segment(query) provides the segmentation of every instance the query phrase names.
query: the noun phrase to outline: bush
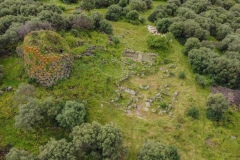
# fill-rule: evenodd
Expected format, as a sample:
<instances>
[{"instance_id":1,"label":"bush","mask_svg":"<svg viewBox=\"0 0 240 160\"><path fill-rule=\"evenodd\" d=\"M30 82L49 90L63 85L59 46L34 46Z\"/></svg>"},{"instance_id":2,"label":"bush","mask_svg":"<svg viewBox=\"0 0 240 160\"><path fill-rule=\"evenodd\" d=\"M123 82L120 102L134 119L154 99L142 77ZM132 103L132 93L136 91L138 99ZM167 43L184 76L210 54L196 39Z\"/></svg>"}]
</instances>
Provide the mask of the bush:
<instances>
[{"instance_id":1,"label":"bush","mask_svg":"<svg viewBox=\"0 0 240 160\"><path fill-rule=\"evenodd\" d=\"M105 20L100 21L100 25L99 29L104 32L108 34L112 34L113 30L112 26L110 22L104 19Z\"/></svg>"},{"instance_id":2,"label":"bush","mask_svg":"<svg viewBox=\"0 0 240 160\"><path fill-rule=\"evenodd\" d=\"M113 38L112 36L112 40L114 43L116 45L120 43L120 41L118 37L114 36Z\"/></svg>"},{"instance_id":3,"label":"bush","mask_svg":"<svg viewBox=\"0 0 240 160\"><path fill-rule=\"evenodd\" d=\"M99 28L100 26L100 21L102 21L104 19L102 14L98 12L93 12L91 15L92 20L93 18L95 28Z\"/></svg>"},{"instance_id":4,"label":"bush","mask_svg":"<svg viewBox=\"0 0 240 160\"><path fill-rule=\"evenodd\" d=\"M139 19L139 15L137 11L135 10L131 10L133 11L128 12L126 16L127 19L132 20L138 20Z\"/></svg>"},{"instance_id":5,"label":"bush","mask_svg":"<svg viewBox=\"0 0 240 160\"><path fill-rule=\"evenodd\" d=\"M139 19L139 21L143 24L147 23L146 22L146 18L141 16Z\"/></svg>"},{"instance_id":6,"label":"bush","mask_svg":"<svg viewBox=\"0 0 240 160\"><path fill-rule=\"evenodd\" d=\"M74 126L81 125L86 119L86 110L84 104L75 102L76 101L66 101L66 103L60 114L57 115L56 119L60 125L61 126L65 128L69 128L70 129L74 127Z\"/></svg>"},{"instance_id":7,"label":"bush","mask_svg":"<svg viewBox=\"0 0 240 160\"><path fill-rule=\"evenodd\" d=\"M17 106L20 104L24 104L28 103L30 99L35 97L35 87L31 85L23 83L21 83L15 93L13 97L14 104Z\"/></svg>"},{"instance_id":8,"label":"bush","mask_svg":"<svg viewBox=\"0 0 240 160\"><path fill-rule=\"evenodd\" d=\"M121 7L117 5L111 5L108 9L106 15L106 19L109 20L113 21L117 21L121 18L122 12L122 7Z\"/></svg>"},{"instance_id":9,"label":"bush","mask_svg":"<svg viewBox=\"0 0 240 160\"><path fill-rule=\"evenodd\" d=\"M166 102L162 102L161 101L160 106L162 109L167 109L168 108L168 104Z\"/></svg>"},{"instance_id":10,"label":"bush","mask_svg":"<svg viewBox=\"0 0 240 160\"><path fill-rule=\"evenodd\" d=\"M198 85L203 88L205 88L207 85L207 81L204 76L202 76L198 74L195 75L195 80Z\"/></svg>"},{"instance_id":11,"label":"bush","mask_svg":"<svg viewBox=\"0 0 240 160\"><path fill-rule=\"evenodd\" d=\"M112 125L108 125L102 126L98 123L94 122L91 124L86 123L79 126L74 127L72 132L71 135L73 143L77 149L78 153L83 157L92 157L89 159L119 159L121 155L122 147L122 135L121 131L114 126Z\"/></svg>"},{"instance_id":12,"label":"bush","mask_svg":"<svg viewBox=\"0 0 240 160\"><path fill-rule=\"evenodd\" d=\"M122 7L126 7L127 5L127 0L120 0L118 4L118 5Z\"/></svg>"},{"instance_id":13,"label":"bush","mask_svg":"<svg viewBox=\"0 0 240 160\"><path fill-rule=\"evenodd\" d=\"M199 110L197 108L193 107L192 107L188 109L187 112L187 116L189 116L195 119L198 119L199 117Z\"/></svg>"},{"instance_id":14,"label":"bush","mask_svg":"<svg viewBox=\"0 0 240 160\"><path fill-rule=\"evenodd\" d=\"M23 130L30 130L42 121L45 118L40 114L42 113L40 105L40 101L37 99L30 99L28 103L20 105L19 108L19 116L18 114L15 118L15 127L19 128Z\"/></svg>"},{"instance_id":15,"label":"bush","mask_svg":"<svg viewBox=\"0 0 240 160\"><path fill-rule=\"evenodd\" d=\"M185 79L186 77L185 72L184 71L180 71L179 74L179 78L181 79Z\"/></svg>"},{"instance_id":16,"label":"bush","mask_svg":"<svg viewBox=\"0 0 240 160\"><path fill-rule=\"evenodd\" d=\"M175 22L171 24L168 29L170 33L171 32L174 36L174 37L179 38L181 38L183 34L184 29L184 25L183 22Z\"/></svg>"},{"instance_id":17,"label":"bush","mask_svg":"<svg viewBox=\"0 0 240 160\"><path fill-rule=\"evenodd\" d=\"M152 0L142 0L145 2L147 9L151 9L152 7Z\"/></svg>"},{"instance_id":18,"label":"bush","mask_svg":"<svg viewBox=\"0 0 240 160\"><path fill-rule=\"evenodd\" d=\"M132 10L141 11L143 11L147 9L147 6L145 2L141 0L133 0L130 2L130 6Z\"/></svg>"},{"instance_id":19,"label":"bush","mask_svg":"<svg viewBox=\"0 0 240 160\"><path fill-rule=\"evenodd\" d=\"M179 160L180 158L180 154L179 156L178 151L175 147L171 146L168 146L164 144L155 141L149 140L147 141L146 141L140 150L138 154L138 159L141 160L175 160Z\"/></svg>"},{"instance_id":20,"label":"bush","mask_svg":"<svg viewBox=\"0 0 240 160\"><path fill-rule=\"evenodd\" d=\"M55 139L51 139L46 145L40 147L40 154L38 156L39 160L45 160L49 159L56 160L75 160L77 159L76 154L76 150L73 144L68 142L64 139L56 141Z\"/></svg>"},{"instance_id":21,"label":"bush","mask_svg":"<svg viewBox=\"0 0 240 160\"><path fill-rule=\"evenodd\" d=\"M216 38L219 40L223 40L226 36L234 31L231 27L231 26L227 24L223 24L221 25L219 24L217 28Z\"/></svg>"},{"instance_id":22,"label":"bush","mask_svg":"<svg viewBox=\"0 0 240 160\"><path fill-rule=\"evenodd\" d=\"M81 15L73 15L69 17L70 24L72 29L87 30L91 30L95 28L94 24L94 20L90 17L83 14L79 14Z\"/></svg>"},{"instance_id":23,"label":"bush","mask_svg":"<svg viewBox=\"0 0 240 160\"><path fill-rule=\"evenodd\" d=\"M170 18L162 18L164 19L159 19L156 23L156 27L158 31L159 32L163 33L167 33L168 31L169 26L173 23L171 22Z\"/></svg>"},{"instance_id":24,"label":"bush","mask_svg":"<svg viewBox=\"0 0 240 160\"><path fill-rule=\"evenodd\" d=\"M193 50L191 49L196 49L200 48L200 42L198 38L193 38L195 37L191 38L188 38L185 44L184 45L183 53L186 55L188 55L189 51Z\"/></svg>"},{"instance_id":25,"label":"bush","mask_svg":"<svg viewBox=\"0 0 240 160\"><path fill-rule=\"evenodd\" d=\"M124 7L122 11L122 15L124 16L128 15L126 14L129 13L131 11L130 8L126 7Z\"/></svg>"},{"instance_id":26,"label":"bush","mask_svg":"<svg viewBox=\"0 0 240 160\"><path fill-rule=\"evenodd\" d=\"M61 0L65 3L77 3L79 1L77 0Z\"/></svg>"},{"instance_id":27,"label":"bush","mask_svg":"<svg viewBox=\"0 0 240 160\"><path fill-rule=\"evenodd\" d=\"M20 150L16 148L11 148L9 152L6 156L6 158L5 156L6 160L34 160L36 159L33 155L28 152L24 150Z\"/></svg>"},{"instance_id":28,"label":"bush","mask_svg":"<svg viewBox=\"0 0 240 160\"><path fill-rule=\"evenodd\" d=\"M224 122L225 120L225 114L230 105L229 104L225 97L221 94L217 93L219 94L211 94L208 96L206 105L207 107L206 114L207 118L218 123L220 122Z\"/></svg>"},{"instance_id":29,"label":"bush","mask_svg":"<svg viewBox=\"0 0 240 160\"><path fill-rule=\"evenodd\" d=\"M81 4L80 5L81 8L85 10L89 11L95 8L95 0L82 0Z\"/></svg>"},{"instance_id":30,"label":"bush","mask_svg":"<svg viewBox=\"0 0 240 160\"><path fill-rule=\"evenodd\" d=\"M164 36L154 36L152 35L148 37L147 42L147 43L150 48L159 49L159 48L162 49L167 49L168 45L168 39Z\"/></svg>"}]
</instances>

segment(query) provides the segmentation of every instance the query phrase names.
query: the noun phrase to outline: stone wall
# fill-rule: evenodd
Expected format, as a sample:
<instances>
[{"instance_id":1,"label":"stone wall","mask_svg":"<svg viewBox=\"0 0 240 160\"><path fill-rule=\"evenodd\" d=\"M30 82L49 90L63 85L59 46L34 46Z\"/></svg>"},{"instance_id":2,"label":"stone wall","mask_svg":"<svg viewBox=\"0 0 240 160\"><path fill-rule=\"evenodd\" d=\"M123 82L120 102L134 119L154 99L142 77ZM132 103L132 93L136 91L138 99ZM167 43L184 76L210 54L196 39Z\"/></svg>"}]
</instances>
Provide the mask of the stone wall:
<instances>
[{"instance_id":1,"label":"stone wall","mask_svg":"<svg viewBox=\"0 0 240 160\"><path fill-rule=\"evenodd\" d=\"M28 71L28 76L31 78L36 79L36 81L43 85L48 87L54 85L57 81L61 79L67 78L71 75L70 74L73 64L73 57L69 54L57 54L53 53L45 54L41 54L38 47L34 46L28 46L30 45L24 43L23 47L24 49L24 57L25 65ZM30 34L25 37L26 38L31 35Z\"/></svg>"}]
</instances>

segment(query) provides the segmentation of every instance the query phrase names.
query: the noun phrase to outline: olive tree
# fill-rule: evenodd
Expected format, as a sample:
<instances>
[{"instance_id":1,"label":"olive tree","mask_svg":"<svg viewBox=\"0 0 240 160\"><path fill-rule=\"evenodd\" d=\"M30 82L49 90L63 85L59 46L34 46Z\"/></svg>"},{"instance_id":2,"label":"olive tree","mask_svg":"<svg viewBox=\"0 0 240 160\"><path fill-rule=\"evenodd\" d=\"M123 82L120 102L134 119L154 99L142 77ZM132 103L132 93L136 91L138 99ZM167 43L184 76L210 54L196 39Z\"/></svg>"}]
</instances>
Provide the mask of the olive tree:
<instances>
[{"instance_id":1,"label":"olive tree","mask_svg":"<svg viewBox=\"0 0 240 160\"><path fill-rule=\"evenodd\" d=\"M36 124L41 122L44 118L41 114L42 112L40 106L40 100L32 98L32 99L29 100L28 103L20 105L19 108L19 113L15 118L15 126L18 128L25 130L29 130L33 129L34 126L36 126Z\"/></svg>"},{"instance_id":2,"label":"olive tree","mask_svg":"<svg viewBox=\"0 0 240 160\"><path fill-rule=\"evenodd\" d=\"M81 8L85 10L89 11L95 8L95 0L82 0L81 4L80 5Z\"/></svg>"},{"instance_id":3,"label":"olive tree","mask_svg":"<svg viewBox=\"0 0 240 160\"><path fill-rule=\"evenodd\" d=\"M221 121L224 121L225 115L226 112L229 107L229 104L225 97L221 94L210 94L207 99L207 103L206 104L207 108L206 113L207 118L218 123Z\"/></svg>"},{"instance_id":4,"label":"olive tree","mask_svg":"<svg viewBox=\"0 0 240 160\"><path fill-rule=\"evenodd\" d=\"M112 5L109 7L108 8L106 15L106 19L113 21L117 21L121 18L122 14L122 7L121 7L117 5Z\"/></svg>"},{"instance_id":5,"label":"olive tree","mask_svg":"<svg viewBox=\"0 0 240 160\"><path fill-rule=\"evenodd\" d=\"M130 6L132 10L143 11L147 9L148 7L146 3L142 0L133 0L130 2Z\"/></svg>"},{"instance_id":6,"label":"olive tree","mask_svg":"<svg viewBox=\"0 0 240 160\"><path fill-rule=\"evenodd\" d=\"M66 128L70 128L70 129L74 127L75 126L80 125L85 122L86 116L86 109L84 104L83 103L79 103L74 101L66 101L66 103L60 114L57 115L56 119L62 127Z\"/></svg>"},{"instance_id":7,"label":"olive tree","mask_svg":"<svg viewBox=\"0 0 240 160\"><path fill-rule=\"evenodd\" d=\"M180 156L176 148L172 146L168 146L164 144L151 140L149 140L145 142L138 153L138 159L141 160L179 160L180 158Z\"/></svg>"},{"instance_id":8,"label":"olive tree","mask_svg":"<svg viewBox=\"0 0 240 160\"><path fill-rule=\"evenodd\" d=\"M34 160L36 159L33 155L28 152L24 150L20 150L16 148L11 148L9 152L8 153L5 158L7 159L5 160Z\"/></svg>"},{"instance_id":9,"label":"olive tree","mask_svg":"<svg viewBox=\"0 0 240 160\"><path fill-rule=\"evenodd\" d=\"M196 49L200 48L200 42L198 38L193 38L195 37L191 38L188 38L185 44L184 45L183 53L186 55L188 55L189 51L193 50L191 49Z\"/></svg>"},{"instance_id":10,"label":"olive tree","mask_svg":"<svg viewBox=\"0 0 240 160\"><path fill-rule=\"evenodd\" d=\"M173 23L172 22L170 18L162 18L164 19L159 19L156 23L156 27L158 31L159 32L163 33L167 33L168 31L169 26Z\"/></svg>"},{"instance_id":11,"label":"olive tree","mask_svg":"<svg viewBox=\"0 0 240 160\"><path fill-rule=\"evenodd\" d=\"M39 153L38 158L40 160L65 160L63 159L70 160L76 160L77 158L76 154L76 150L74 146L71 142L68 142L64 139L59 140L51 139L48 143L43 146L41 146L39 147L40 151L40 155Z\"/></svg>"},{"instance_id":12,"label":"olive tree","mask_svg":"<svg viewBox=\"0 0 240 160\"><path fill-rule=\"evenodd\" d=\"M13 100L15 105L24 104L28 103L30 101L28 100L35 97L35 87L29 84L21 83L18 88L15 92L14 97L13 95Z\"/></svg>"},{"instance_id":13,"label":"olive tree","mask_svg":"<svg viewBox=\"0 0 240 160\"><path fill-rule=\"evenodd\" d=\"M87 157L91 159L119 159L121 155L122 147L122 132L113 125L112 124L108 124L104 126L102 126L99 124L95 122L91 123L93 124L88 124L88 123L78 126L74 127L72 133L71 132L72 141L80 155L85 158Z\"/></svg>"},{"instance_id":14,"label":"olive tree","mask_svg":"<svg viewBox=\"0 0 240 160\"><path fill-rule=\"evenodd\" d=\"M113 30L111 23L105 19L104 19L100 21L100 25L99 29L104 32L108 34L112 34Z\"/></svg>"}]
</instances>

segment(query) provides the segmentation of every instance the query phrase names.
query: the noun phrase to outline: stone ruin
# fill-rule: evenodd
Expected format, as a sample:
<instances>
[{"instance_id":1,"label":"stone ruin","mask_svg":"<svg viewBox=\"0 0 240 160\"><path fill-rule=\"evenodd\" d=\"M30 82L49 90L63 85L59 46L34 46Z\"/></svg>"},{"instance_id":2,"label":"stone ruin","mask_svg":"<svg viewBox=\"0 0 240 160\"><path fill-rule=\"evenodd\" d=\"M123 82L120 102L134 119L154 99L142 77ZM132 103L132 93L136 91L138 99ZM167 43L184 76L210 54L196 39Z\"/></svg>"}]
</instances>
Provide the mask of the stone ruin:
<instances>
[{"instance_id":1,"label":"stone ruin","mask_svg":"<svg viewBox=\"0 0 240 160\"><path fill-rule=\"evenodd\" d=\"M41 53L39 46L35 46L30 43L26 43L27 40L29 42L30 37L32 36L32 32L25 37L23 47L24 51L23 55L25 64L26 67L28 72L28 76L31 78L36 79L36 81L44 86L49 87L55 84L58 80L62 79L67 78L71 75L70 74L73 64L73 57L69 54L71 53L49 53L45 54ZM40 32L54 32L52 31L37 31ZM64 40L61 36L61 40L65 41ZM70 52L70 47L69 50Z\"/></svg>"},{"instance_id":2,"label":"stone ruin","mask_svg":"<svg viewBox=\"0 0 240 160\"><path fill-rule=\"evenodd\" d=\"M154 53L144 53L139 51L135 51L131 49L125 49L123 56L124 57L130 58L131 59L137 62L148 62L150 63L155 62L156 59L158 55Z\"/></svg>"}]
</instances>

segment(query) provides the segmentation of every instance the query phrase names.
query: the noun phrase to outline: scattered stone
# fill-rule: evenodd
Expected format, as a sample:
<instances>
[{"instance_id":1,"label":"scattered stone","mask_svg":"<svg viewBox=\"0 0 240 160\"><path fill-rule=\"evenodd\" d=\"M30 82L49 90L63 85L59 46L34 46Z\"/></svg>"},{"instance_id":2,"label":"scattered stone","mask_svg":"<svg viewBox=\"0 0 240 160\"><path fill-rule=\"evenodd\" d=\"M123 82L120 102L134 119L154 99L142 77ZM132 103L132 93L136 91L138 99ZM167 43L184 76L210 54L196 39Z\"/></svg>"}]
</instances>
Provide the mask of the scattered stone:
<instances>
[{"instance_id":1,"label":"scattered stone","mask_svg":"<svg viewBox=\"0 0 240 160\"><path fill-rule=\"evenodd\" d=\"M6 91L12 91L14 89L12 88L14 87L10 86L6 88Z\"/></svg>"},{"instance_id":2,"label":"scattered stone","mask_svg":"<svg viewBox=\"0 0 240 160\"><path fill-rule=\"evenodd\" d=\"M140 89L147 90L149 89L149 85L140 85Z\"/></svg>"},{"instance_id":3,"label":"scattered stone","mask_svg":"<svg viewBox=\"0 0 240 160\"><path fill-rule=\"evenodd\" d=\"M4 91L0 91L0 95L4 94Z\"/></svg>"},{"instance_id":4,"label":"scattered stone","mask_svg":"<svg viewBox=\"0 0 240 160\"><path fill-rule=\"evenodd\" d=\"M158 111L156 109L152 109L152 112L155 113Z\"/></svg>"},{"instance_id":5,"label":"scattered stone","mask_svg":"<svg viewBox=\"0 0 240 160\"><path fill-rule=\"evenodd\" d=\"M99 105L102 107L103 107L103 104Z\"/></svg>"},{"instance_id":6,"label":"scattered stone","mask_svg":"<svg viewBox=\"0 0 240 160\"><path fill-rule=\"evenodd\" d=\"M149 108L151 106L150 102L145 102L145 106Z\"/></svg>"},{"instance_id":7,"label":"scattered stone","mask_svg":"<svg viewBox=\"0 0 240 160\"><path fill-rule=\"evenodd\" d=\"M235 136L229 136L234 140L236 140L238 138Z\"/></svg>"},{"instance_id":8,"label":"scattered stone","mask_svg":"<svg viewBox=\"0 0 240 160\"><path fill-rule=\"evenodd\" d=\"M132 105L133 108L137 108L137 105L135 104Z\"/></svg>"},{"instance_id":9,"label":"scattered stone","mask_svg":"<svg viewBox=\"0 0 240 160\"><path fill-rule=\"evenodd\" d=\"M147 112L149 111L149 108L144 107L146 108L142 109Z\"/></svg>"}]
</instances>

